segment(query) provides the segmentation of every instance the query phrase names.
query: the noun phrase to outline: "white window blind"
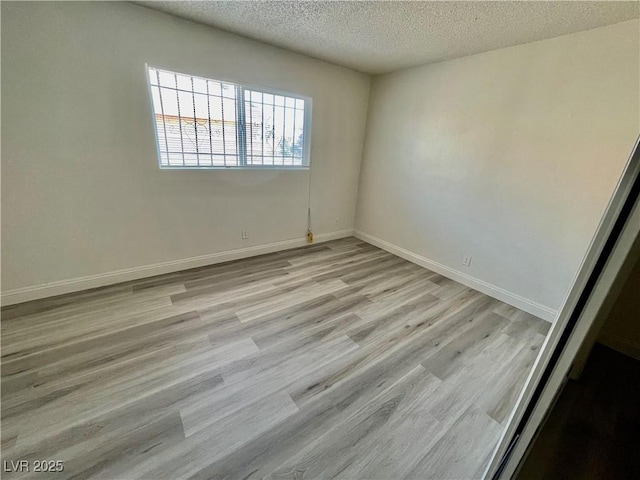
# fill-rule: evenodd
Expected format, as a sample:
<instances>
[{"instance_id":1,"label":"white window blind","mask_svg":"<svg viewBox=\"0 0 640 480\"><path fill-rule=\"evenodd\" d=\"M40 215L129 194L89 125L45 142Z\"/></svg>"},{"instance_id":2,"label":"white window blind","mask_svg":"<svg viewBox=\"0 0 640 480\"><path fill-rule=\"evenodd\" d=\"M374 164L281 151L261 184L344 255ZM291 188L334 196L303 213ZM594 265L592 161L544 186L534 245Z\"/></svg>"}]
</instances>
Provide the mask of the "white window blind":
<instances>
[{"instance_id":1,"label":"white window blind","mask_svg":"<svg viewBox=\"0 0 640 480\"><path fill-rule=\"evenodd\" d=\"M148 73L160 168L252 168L257 167L304 168L309 166L311 99L305 96L193 76L149 67Z\"/></svg>"}]
</instances>

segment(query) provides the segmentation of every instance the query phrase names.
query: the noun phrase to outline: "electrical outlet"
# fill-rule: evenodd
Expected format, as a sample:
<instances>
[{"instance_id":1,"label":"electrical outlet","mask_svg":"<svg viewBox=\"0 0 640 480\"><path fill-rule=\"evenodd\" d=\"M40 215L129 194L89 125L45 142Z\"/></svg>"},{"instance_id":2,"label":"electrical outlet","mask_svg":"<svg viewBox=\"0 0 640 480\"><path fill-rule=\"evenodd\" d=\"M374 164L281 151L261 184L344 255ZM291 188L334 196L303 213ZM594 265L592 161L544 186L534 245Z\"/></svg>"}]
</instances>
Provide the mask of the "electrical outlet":
<instances>
[{"instance_id":1,"label":"electrical outlet","mask_svg":"<svg viewBox=\"0 0 640 480\"><path fill-rule=\"evenodd\" d=\"M247 230L242 230L242 239L249 239L249 231Z\"/></svg>"},{"instance_id":2,"label":"electrical outlet","mask_svg":"<svg viewBox=\"0 0 640 480\"><path fill-rule=\"evenodd\" d=\"M463 265L466 266L470 266L472 258L472 257L468 255L463 257Z\"/></svg>"},{"instance_id":3,"label":"electrical outlet","mask_svg":"<svg viewBox=\"0 0 640 480\"><path fill-rule=\"evenodd\" d=\"M341 218L337 217L335 219L335 225L339 225L340 223L340 219Z\"/></svg>"}]
</instances>

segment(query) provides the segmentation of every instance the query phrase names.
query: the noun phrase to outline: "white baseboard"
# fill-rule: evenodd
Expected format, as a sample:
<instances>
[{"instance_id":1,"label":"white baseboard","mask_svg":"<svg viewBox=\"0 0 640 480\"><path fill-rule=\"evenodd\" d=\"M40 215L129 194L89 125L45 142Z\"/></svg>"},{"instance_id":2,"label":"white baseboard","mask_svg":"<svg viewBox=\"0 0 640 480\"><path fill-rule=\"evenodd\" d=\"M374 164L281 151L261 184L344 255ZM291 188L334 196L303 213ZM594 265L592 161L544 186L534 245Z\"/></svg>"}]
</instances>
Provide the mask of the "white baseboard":
<instances>
[{"instance_id":1,"label":"white baseboard","mask_svg":"<svg viewBox=\"0 0 640 480\"><path fill-rule=\"evenodd\" d=\"M1 304L5 306L80 291L163 274L260 255L304 246L308 244L305 237L204 255L183 259L130 268L109 272L53 282L6 291L1 293ZM346 237L353 236L353 229L314 235L314 243L319 243Z\"/></svg>"},{"instance_id":2,"label":"white baseboard","mask_svg":"<svg viewBox=\"0 0 640 480\"><path fill-rule=\"evenodd\" d=\"M356 230L353 235L366 242L383 249L391 253L458 282L540 318L553 323L559 313L555 310L494 285L461 272L412 252L381 239L361 231Z\"/></svg>"}]
</instances>

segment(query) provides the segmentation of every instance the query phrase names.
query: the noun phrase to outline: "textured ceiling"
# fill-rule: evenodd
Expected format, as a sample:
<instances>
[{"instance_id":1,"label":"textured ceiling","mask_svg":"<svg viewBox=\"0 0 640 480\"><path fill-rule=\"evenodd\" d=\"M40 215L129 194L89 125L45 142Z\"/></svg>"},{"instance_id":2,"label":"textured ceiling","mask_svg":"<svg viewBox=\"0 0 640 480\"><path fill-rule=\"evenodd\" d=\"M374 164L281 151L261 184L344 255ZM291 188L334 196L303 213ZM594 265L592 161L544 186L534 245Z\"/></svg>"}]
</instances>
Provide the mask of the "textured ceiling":
<instances>
[{"instance_id":1,"label":"textured ceiling","mask_svg":"<svg viewBox=\"0 0 640 480\"><path fill-rule=\"evenodd\" d=\"M595 2L554 1L548 2L477 1L467 2L376 1L364 2L331 1L176 1L172 2L135 2L161 11L210 25L248 37L371 74L383 73L406 67L449 59L576 32L639 17L640 3L607 1Z\"/></svg>"}]
</instances>

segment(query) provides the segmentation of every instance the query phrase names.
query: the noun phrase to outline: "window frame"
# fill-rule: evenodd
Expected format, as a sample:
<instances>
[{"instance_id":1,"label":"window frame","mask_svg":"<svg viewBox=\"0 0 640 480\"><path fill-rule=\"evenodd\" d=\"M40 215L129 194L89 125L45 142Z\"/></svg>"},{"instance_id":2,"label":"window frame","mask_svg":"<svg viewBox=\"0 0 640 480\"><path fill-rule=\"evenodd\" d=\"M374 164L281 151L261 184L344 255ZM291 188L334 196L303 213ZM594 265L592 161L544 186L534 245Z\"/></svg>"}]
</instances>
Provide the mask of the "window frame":
<instances>
[{"instance_id":1,"label":"window frame","mask_svg":"<svg viewBox=\"0 0 640 480\"><path fill-rule=\"evenodd\" d=\"M158 165L160 170L309 170L311 166L311 147L312 125L313 97L307 95L278 89L270 87L233 81L222 78L209 78L201 75L179 72L145 63L145 73L150 105L151 118L154 131L154 135ZM234 85L241 93L236 99L236 115L240 128L237 132L238 142L238 157L239 165L163 165L156 121L156 115L149 69L155 69L161 71L207 80L225 83ZM248 152L246 146L246 128L245 105L246 99L245 94L246 90L304 100L304 116L302 165L293 165L247 164Z\"/></svg>"}]
</instances>

